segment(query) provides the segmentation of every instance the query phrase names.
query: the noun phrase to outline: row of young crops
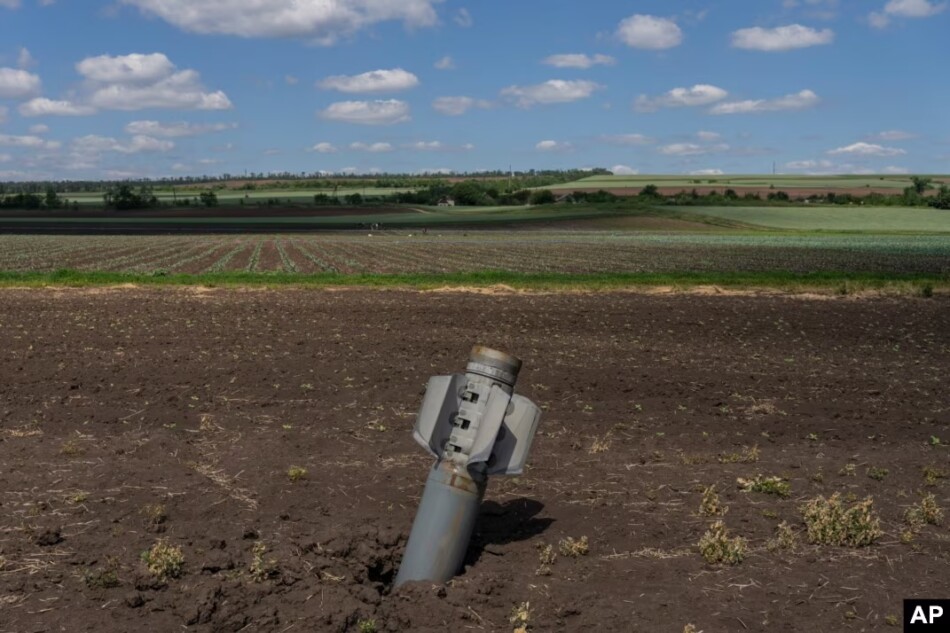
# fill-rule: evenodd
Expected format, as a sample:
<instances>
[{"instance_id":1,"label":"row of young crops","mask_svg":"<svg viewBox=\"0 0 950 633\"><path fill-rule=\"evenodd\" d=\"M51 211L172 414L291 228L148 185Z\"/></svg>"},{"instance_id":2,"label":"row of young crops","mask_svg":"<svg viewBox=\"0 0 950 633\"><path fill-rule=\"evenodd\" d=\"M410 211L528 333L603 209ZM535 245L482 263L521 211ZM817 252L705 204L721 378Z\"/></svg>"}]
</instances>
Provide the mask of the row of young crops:
<instances>
[{"instance_id":1,"label":"row of young crops","mask_svg":"<svg viewBox=\"0 0 950 633\"><path fill-rule=\"evenodd\" d=\"M146 273L282 272L295 273L337 272L344 273L443 273L491 270L574 273L759 271L905 273L950 274L950 236L793 236L649 234L618 234L548 231L531 232L425 235L388 234L371 236L334 235L148 236L0 236L0 271L44 272L62 269Z\"/></svg>"}]
</instances>

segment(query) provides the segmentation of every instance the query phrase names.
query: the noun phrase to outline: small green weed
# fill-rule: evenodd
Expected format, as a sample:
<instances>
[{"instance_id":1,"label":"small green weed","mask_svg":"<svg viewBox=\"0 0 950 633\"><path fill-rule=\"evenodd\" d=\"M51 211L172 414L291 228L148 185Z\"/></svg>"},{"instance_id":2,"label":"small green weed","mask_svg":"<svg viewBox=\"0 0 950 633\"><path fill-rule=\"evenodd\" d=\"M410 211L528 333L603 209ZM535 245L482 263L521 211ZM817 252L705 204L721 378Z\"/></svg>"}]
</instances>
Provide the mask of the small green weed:
<instances>
[{"instance_id":1,"label":"small green weed","mask_svg":"<svg viewBox=\"0 0 950 633\"><path fill-rule=\"evenodd\" d=\"M306 478L308 471L304 468L297 466L291 466L287 472L287 476L291 482L297 482L305 478Z\"/></svg>"},{"instance_id":2,"label":"small green weed","mask_svg":"<svg viewBox=\"0 0 950 633\"><path fill-rule=\"evenodd\" d=\"M798 536L787 522L784 521L776 527L776 537L767 541L767 548L771 551L775 551L783 549L788 550L794 550L798 544Z\"/></svg>"},{"instance_id":3,"label":"small green weed","mask_svg":"<svg viewBox=\"0 0 950 633\"><path fill-rule=\"evenodd\" d=\"M760 453L758 446L753 446L751 447L743 447L742 451L730 453L722 454L719 456L718 461L723 464L734 463L755 463L759 461Z\"/></svg>"},{"instance_id":4,"label":"small green weed","mask_svg":"<svg viewBox=\"0 0 950 633\"><path fill-rule=\"evenodd\" d=\"M252 552L252 561L249 567L249 574L254 582L262 582L277 574L277 563L276 559L265 559L265 555L267 551L266 545L259 540L254 546Z\"/></svg>"},{"instance_id":5,"label":"small green weed","mask_svg":"<svg viewBox=\"0 0 950 633\"><path fill-rule=\"evenodd\" d=\"M141 557L149 573L162 579L179 577L182 573L184 558L181 547L171 546L164 539L158 541L148 550L142 553Z\"/></svg>"},{"instance_id":6,"label":"small green weed","mask_svg":"<svg viewBox=\"0 0 950 633\"><path fill-rule=\"evenodd\" d=\"M883 534L878 517L873 513L873 501L870 497L846 509L842 505L839 492L827 499L820 496L802 505L802 512L807 528L807 536L810 543L822 545L831 545L855 547L869 546Z\"/></svg>"},{"instance_id":7,"label":"small green weed","mask_svg":"<svg viewBox=\"0 0 950 633\"><path fill-rule=\"evenodd\" d=\"M378 632L376 621L373 619L362 619L358 621L357 625L359 633L376 633Z\"/></svg>"},{"instance_id":8,"label":"small green weed","mask_svg":"<svg viewBox=\"0 0 950 633\"><path fill-rule=\"evenodd\" d=\"M912 506L905 512L905 520L910 527L914 530L919 530L928 525L940 525L943 519L944 514L942 510L938 505L934 494L929 493L924 495L920 503Z\"/></svg>"},{"instance_id":9,"label":"small green weed","mask_svg":"<svg viewBox=\"0 0 950 633\"><path fill-rule=\"evenodd\" d=\"M754 479L748 479L740 478L736 480L740 488L746 492L755 492L776 495L784 498L790 495L790 484L786 481L779 477L765 477L761 475L757 475Z\"/></svg>"},{"instance_id":10,"label":"small green weed","mask_svg":"<svg viewBox=\"0 0 950 633\"><path fill-rule=\"evenodd\" d=\"M581 556L586 556L589 552L588 536L583 536L578 539L572 537L568 537L559 541L559 551L562 556L575 558Z\"/></svg>"},{"instance_id":11,"label":"small green weed","mask_svg":"<svg viewBox=\"0 0 950 633\"><path fill-rule=\"evenodd\" d=\"M889 470L885 468L872 467L867 470L867 475L868 477L877 481L883 481L887 476L889 474Z\"/></svg>"},{"instance_id":12,"label":"small green weed","mask_svg":"<svg viewBox=\"0 0 950 633\"><path fill-rule=\"evenodd\" d=\"M724 515L727 510L721 503L719 496L716 491L715 484L704 489L699 511L700 515L705 516L719 516Z\"/></svg>"},{"instance_id":13,"label":"small green weed","mask_svg":"<svg viewBox=\"0 0 950 633\"><path fill-rule=\"evenodd\" d=\"M747 545L746 540L741 537L730 538L726 527L723 521L719 520L715 522L700 540L698 545L700 553L709 564L723 563L733 565L741 563L745 554Z\"/></svg>"}]
</instances>

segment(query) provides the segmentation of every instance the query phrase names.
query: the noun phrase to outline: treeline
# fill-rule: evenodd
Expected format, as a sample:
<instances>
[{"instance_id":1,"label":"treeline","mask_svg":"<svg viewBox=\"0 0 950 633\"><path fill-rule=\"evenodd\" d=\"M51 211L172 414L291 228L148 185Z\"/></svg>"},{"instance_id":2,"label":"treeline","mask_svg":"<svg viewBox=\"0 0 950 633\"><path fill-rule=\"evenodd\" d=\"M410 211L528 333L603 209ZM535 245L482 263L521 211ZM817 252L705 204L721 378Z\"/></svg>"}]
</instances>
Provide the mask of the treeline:
<instances>
[{"instance_id":1,"label":"treeline","mask_svg":"<svg viewBox=\"0 0 950 633\"><path fill-rule=\"evenodd\" d=\"M48 188L43 195L36 193L28 193L20 192L7 195L0 193L0 209L23 209L27 210L48 209L61 209L69 207L69 202L67 199L60 197L54 189ZM77 203L73 203L74 208Z\"/></svg>"},{"instance_id":2,"label":"treeline","mask_svg":"<svg viewBox=\"0 0 950 633\"><path fill-rule=\"evenodd\" d=\"M590 176L611 174L607 169L596 168L591 170L534 170L509 172L500 170L469 173L425 174L419 175L385 174L338 176L322 172L300 173L281 172L241 175L223 174L218 176L174 177L151 179L115 181L48 181L23 183L7 182L0 183L0 196L22 193L41 194L51 189L60 194L67 192L104 193L124 184L135 190L145 187L160 189L183 188L220 190L228 188L228 183L235 180L246 181L238 190L277 189L340 189L369 187L376 188L421 188L446 184L459 179L504 181L503 186L510 190L548 186L570 182Z\"/></svg>"},{"instance_id":3,"label":"treeline","mask_svg":"<svg viewBox=\"0 0 950 633\"><path fill-rule=\"evenodd\" d=\"M769 203L774 204L800 204L804 203L821 204L879 206L930 207L941 209L950 209L950 187L941 184L935 195L925 195L927 187L921 188L916 186L908 187L898 194L884 194L872 192L864 195L832 192L799 196L780 190L770 191L763 195L757 192L747 192L741 195L731 188L721 192L715 191L702 195L695 190L663 196L654 185L648 185L638 194L637 198L681 206L695 205L720 206Z\"/></svg>"}]
</instances>

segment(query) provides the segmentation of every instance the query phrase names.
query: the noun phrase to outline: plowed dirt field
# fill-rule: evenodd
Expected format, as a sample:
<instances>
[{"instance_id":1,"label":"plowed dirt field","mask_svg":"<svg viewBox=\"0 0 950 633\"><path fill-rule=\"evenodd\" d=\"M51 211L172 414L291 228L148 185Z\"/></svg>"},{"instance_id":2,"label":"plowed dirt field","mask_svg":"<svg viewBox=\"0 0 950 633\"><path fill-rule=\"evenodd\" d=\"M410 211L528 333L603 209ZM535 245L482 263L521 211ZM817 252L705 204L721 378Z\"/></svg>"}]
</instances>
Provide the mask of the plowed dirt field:
<instances>
[{"instance_id":1,"label":"plowed dirt field","mask_svg":"<svg viewBox=\"0 0 950 633\"><path fill-rule=\"evenodd\" d=\"M890 299L610 294L469 294L460 292L152 289L124 288L89 290L1 290L0 298L0 631L463 631L513 631L512 610L525 602L531 631L682 632L688 623L703 631L877 631L901 613L903 597L950 598L950 535L946 523L909 528L904 513L930 493L942 509L950 509L950 301L943 297ZM464 573L448 585L391 587L431 460L410 439L413 419L429 375L459 371L475 342L510 351L526 361L517 390L543 406L541 429L524 477L492 480ZM838 493L846 506L870 496L883 533L869 548L809 544L800 508L807 500ZM739 565L708 564L696 544L717 518L748 543ZM151 574L141 556L158 542L181 550L181 573ZM787 496L741 491L737 478L778 477L790 485ZM541 562L544 546L587 536L589 552ZM705 517L699 512L704 490L715 484L725 515ZM785 549L770 543L782 521L791 527L798 545ZM292 482L291 467L307 471Z\"/></svg>"}]
</instances>

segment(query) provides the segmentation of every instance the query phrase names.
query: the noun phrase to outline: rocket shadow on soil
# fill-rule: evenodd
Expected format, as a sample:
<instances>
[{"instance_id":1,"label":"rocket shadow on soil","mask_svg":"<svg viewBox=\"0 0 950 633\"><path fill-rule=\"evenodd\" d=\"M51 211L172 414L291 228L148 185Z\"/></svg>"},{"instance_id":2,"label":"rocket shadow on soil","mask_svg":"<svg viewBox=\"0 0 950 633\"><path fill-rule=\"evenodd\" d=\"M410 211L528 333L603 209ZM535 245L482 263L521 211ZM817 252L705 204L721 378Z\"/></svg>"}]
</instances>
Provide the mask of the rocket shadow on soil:
<instances>
[{"instance_id":1,"label":"rocket shadow on soil","mask_svg":"<svg viewBox=\"0 0 950 633\"><path fill-rule=\"evenodd\" d=\"M464 563L466 567L477 564L483 554L498 556L505 555L498 547L527 540L543 534L556 520L548 517L540 518L536 517L544 508L544 504L536 500L527 498L519 498L506 501L503 505L493 501L486 501L482 503L475 534L469 547Z\"/></svg>"}]
</instances>

